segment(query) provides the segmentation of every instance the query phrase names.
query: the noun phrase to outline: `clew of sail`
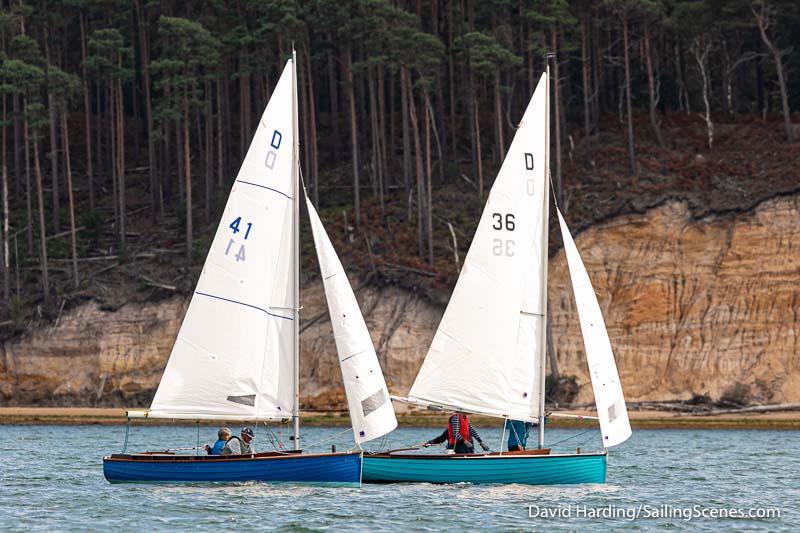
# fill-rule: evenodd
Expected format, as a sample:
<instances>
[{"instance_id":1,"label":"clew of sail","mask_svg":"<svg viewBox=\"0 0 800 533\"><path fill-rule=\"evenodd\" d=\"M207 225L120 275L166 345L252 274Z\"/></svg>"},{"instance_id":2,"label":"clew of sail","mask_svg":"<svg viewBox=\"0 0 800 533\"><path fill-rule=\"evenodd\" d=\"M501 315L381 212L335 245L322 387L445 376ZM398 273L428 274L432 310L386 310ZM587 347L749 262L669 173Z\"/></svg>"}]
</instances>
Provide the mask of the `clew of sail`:
<instances>
[{"instance_id":1,"label":"clew of sail","mask_svg":"<svg viewBox=\"0 0 800 533\"><path fill-rule=\"evenodd\" d=\"M277 419L291 416L294 392L293 322L296 318L292 289L294 283L292 220L293 126L292 107L292 67L290 62L285 68L262 117L232 189L199 279L148 415L152 418L249 420Z\"/></svg>"},{"instance_id":2,"label":"clew of sail","mask_svg":"<svg viewBox=\"0 0 800 533\"><path fill-rule=\"evenodd\" d=\"M383 436L398 427L395 414L371 338L347 276L311 201L306 196L306 201L322 277L342 373L355 440L361 443Z\"/></svg>"},{"instance_id":3,"label":"clew of sail","mask_svg":"<svg viewBox=\"0 0 800 533\"><path fill-rule=\"evenodd\" d=\"M604 446L611 447L620 444L630 437L631 429L624 397L611 345L605 325L604 319L588 274L561 212L557 210L560 227L583 338Z\"/></svg>"},{"instance_id":4,"label":"clew of sail","mask_svg":"<svg viewBox=\"0 0 800 533\"><path fill-rule=\"evenodd\" d=\"M528 421L538 420L539 415L539 365L543 358L545 267L542 243L546 237L547 189L546 172L546 76L542 75L492 188L458 281L422 366L409 393L409 400L424 404Z\"/></svg>"}]
</instances>

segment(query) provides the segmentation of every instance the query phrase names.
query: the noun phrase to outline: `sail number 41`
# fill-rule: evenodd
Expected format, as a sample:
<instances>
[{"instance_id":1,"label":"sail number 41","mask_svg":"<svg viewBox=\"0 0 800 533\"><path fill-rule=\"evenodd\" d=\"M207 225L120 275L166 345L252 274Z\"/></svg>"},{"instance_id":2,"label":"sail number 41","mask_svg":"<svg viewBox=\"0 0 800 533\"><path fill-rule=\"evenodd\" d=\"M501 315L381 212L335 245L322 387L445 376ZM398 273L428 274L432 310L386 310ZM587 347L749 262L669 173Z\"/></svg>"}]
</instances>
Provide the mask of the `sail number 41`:
<instances>
[{"instance_id":1,"label":"sail number 41","mask_svg":"<svg viewBox=\"0 0 800 533\"><path fill-rule=\"evenodd\" d=\"M238 217L229 224L229 227L234 235L238 234L240 231L244 231L244 241L248 238L252 228L252 223L246 223L246 229L241 227L242 221L242 217ZM246 258L244 242L239 247L234 256L237 262L241 261L245 261ZM225 253L227 257L235 247L236 242L234 238L230 238Z\"/></svg>"}]
</instances>

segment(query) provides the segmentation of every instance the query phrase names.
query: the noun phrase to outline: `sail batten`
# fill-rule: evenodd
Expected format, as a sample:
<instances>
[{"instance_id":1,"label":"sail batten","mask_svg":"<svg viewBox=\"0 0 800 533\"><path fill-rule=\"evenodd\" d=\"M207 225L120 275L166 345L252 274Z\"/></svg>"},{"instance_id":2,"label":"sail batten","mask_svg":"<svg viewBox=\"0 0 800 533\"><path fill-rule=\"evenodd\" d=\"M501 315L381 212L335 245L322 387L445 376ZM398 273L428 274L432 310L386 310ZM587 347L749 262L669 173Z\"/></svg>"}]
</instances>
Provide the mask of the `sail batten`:
<instances>
[{"instance_id":1,"label":"sail batten","mask_svg":"<svg viewBox=\"0 0 800 533\"><path fill-rule=\"evenodd\" d=\"M543 358L541 338L544 332L543 294L546 282L543 267L542 239L546 238L542 207L546 199L546 76L542 75L492 188L455 288L422 366L409 393L410 398L471 412L533 421L539 419L539 385L537 377L537 362Z\"/></svg>"},{"instance_id":2,"label":"sail batten","mask_svg":"<svg viewBox=\"0 0 800 533\"><path fill-rule=\"evenodd\" d=\"M383 375L370 335L347 276L311 201L306 197L306 202L317 254L346 393L355 442L362 443L382 436L397 428L397 422Z\"/></svg>"},{"instance_id":3,"label":"sail batten","mask_svg":"<svg viewBox=\"0 0 800 533\"><path fill-rule=\"evenodd\" d=\"M291 416L295 390L292 378L295 368L292 352L294 313L281 313L278 309L294 310L291 287L297 277L291 263L295 238L292 233L293 144L292 85L292 65L288 62L265 110L232 188L219 225L157 391L147 416L151 418L248 420L275 420Z\"/></svg>"},{"instance_id":4,"label":"sail batten","mask_svg":"<svg viewBox=\"0 0 800 533\"><path fill-rule=\"evenodd\" d=\"M560 210L557 210L560 228L583 339L602 435L603 445L609 447L617 445L625 441L632 433L619 377L612 349L600 306L586 269Z\"/></svg>"}]
</instances>

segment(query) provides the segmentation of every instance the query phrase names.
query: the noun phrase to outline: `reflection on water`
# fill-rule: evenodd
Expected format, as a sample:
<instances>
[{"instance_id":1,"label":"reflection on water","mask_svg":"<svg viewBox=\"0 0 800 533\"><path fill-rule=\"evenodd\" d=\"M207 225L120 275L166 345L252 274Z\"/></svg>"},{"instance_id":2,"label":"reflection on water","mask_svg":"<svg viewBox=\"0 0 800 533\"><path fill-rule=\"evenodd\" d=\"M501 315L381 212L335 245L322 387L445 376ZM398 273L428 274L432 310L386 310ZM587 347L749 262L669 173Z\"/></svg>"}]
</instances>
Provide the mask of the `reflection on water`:
<instances>
[{"instance_id":1,"label":"reflection on water","mask_svg":"<svg viewBox=\"0 0 800 533\"><path fill-rule=\"evenodd\" d=\"M102 476L101 456L121 450L125 434L121 427L92 426L0 426L0 530L152 530L273 529L305 531L350 529L363 531L390 530L436 531L458 529L542 530L675 529L683 530L758 529L799 530L800 472L800 432L757 431L637 430L631 439L609 453L608 484L546 487L517 485L484 486L460 484L446 486L426 484L366 485L360 489L248 483L173 485L109 485ZM576 517L576 510L613 506L631 510L640 506L686 508L696 505L706 508L745 508L772 507L782 509L782 518L767 520L688 520L678 517L642 519ZM196 427L133 426L128 450L156 450L194 446L198 440ZM318 451L328 450L332 443L341 451L350 447L352 436L340 428L308 428L303 432L306 443L327 440ZM383 443L383 448L399 448L436 436L435 429L400 429ZM597 437L595 433L564 441L555 451L595 448ZM499 449L501 430L485 428L480 431L493 449ZM552 429L546 436L552 444L578 433L574 430ZM560 512L562 517L529 518L529 507ZM257 433L258 450L271 449L263 426ZM214 439L215 427L200 428L201 444ZM288 443L287 431L275 430L276 437Z\"/></svg>"}]
</instances>

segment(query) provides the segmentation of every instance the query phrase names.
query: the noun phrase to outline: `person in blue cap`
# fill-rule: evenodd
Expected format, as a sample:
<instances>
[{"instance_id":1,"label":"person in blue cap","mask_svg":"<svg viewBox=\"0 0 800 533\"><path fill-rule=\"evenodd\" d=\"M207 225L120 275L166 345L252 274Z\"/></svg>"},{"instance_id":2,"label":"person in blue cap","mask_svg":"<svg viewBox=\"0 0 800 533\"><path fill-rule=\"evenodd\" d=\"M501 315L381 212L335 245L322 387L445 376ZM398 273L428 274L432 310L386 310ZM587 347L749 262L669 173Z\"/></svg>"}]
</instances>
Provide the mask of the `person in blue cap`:
<instances>
[{"instance_id":1,"label":"person in blue cap","mask_svg":"<svg viewBox=\"0 0 800 533\"><path fill-rule=\"evenodd\" d=\"M254 431L249 427L243 427L240 433L240 437L232 436L227 442L222 450L222 455L245 455L257 453L256 452L252 443L254 437Z\"/></svg>"}]
</instances>

